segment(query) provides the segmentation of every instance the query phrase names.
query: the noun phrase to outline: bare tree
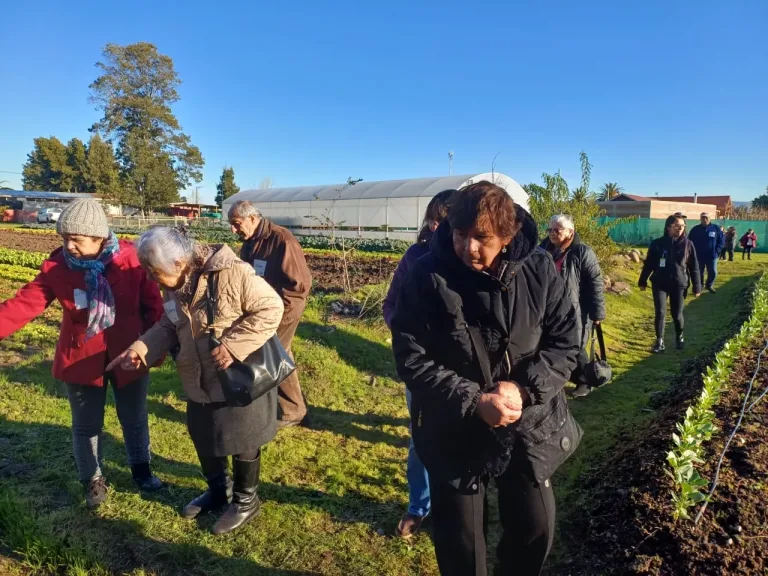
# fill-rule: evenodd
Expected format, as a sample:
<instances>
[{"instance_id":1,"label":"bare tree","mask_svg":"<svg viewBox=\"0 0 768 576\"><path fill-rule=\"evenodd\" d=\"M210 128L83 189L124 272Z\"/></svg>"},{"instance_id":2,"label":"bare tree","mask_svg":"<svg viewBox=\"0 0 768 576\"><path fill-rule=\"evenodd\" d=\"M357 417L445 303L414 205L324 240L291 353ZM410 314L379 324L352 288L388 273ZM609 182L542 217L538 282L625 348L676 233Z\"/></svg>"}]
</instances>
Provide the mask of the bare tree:
<instances>
[{"instance_id":1,"label":"bare tree","mask_svg":"<svg viewBox=\"0 0 768 576\"><path fill-rule=\"evenodd\" d=\"M259 189L268 189L273 187L274 183L271 177L268 176L264 178L261 181L259 185Z\"/></svg>"}]
</instances>

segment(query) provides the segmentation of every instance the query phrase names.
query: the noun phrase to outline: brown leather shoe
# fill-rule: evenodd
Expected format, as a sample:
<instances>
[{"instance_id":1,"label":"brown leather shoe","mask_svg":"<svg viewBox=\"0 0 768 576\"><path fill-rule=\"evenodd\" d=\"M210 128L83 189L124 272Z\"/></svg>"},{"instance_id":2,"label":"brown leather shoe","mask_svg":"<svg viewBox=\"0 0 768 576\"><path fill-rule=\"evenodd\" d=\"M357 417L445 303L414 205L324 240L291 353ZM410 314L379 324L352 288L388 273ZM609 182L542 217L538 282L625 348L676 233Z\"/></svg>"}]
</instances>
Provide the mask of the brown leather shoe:
<instances>
[{"instance_id":1,"label":"brown leather shoe","mask_svg":"<svg viewBox=\"0 0 768 576\"><path fill-rule=\"evenodd\" d=\"M401 519L395 531L396 536L406 539L411 537L418 532L424 520L424 517L419 516L409 513L405 513Z\"/></svg>"},{"instance_id":2,"label":"brown leather shoe","mask_svg":"<svg viewBox=\"0 0 768 576\"><path fill-rule=\"evenodd\" d=\"M297 426L301 424L301 420L277 420L277 429L278 431L288 427Z\"/></svg>"}]
</instances>

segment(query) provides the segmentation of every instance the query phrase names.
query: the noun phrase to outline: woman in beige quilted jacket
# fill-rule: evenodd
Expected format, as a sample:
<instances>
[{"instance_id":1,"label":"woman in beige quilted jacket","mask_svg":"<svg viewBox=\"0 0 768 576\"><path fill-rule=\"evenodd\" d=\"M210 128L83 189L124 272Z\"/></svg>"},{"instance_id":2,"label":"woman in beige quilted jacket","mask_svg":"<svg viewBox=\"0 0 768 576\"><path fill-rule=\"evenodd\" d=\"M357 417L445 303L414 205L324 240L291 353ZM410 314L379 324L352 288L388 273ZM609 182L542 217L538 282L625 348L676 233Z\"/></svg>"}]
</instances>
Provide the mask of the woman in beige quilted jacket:
<instances>
[{"instance_id":1,"label":"woman in beige quilted jacket","mask_svg":"<svg viewBox=\"0 0 768 576\"><path fill-rule=\"evenodd\" d=\"M182 516L192 519L204 512L215 511L230 503L228 508L212 527L215 534L230 532L254 516L260 507L257 491L260 467L260 448L274 437L276 432L277 390L273 390L244 407L227 406L217 373L236 361L241 361L257 350L275 334L283 313L283 304L279 295L226 245L200 245L193 242L180 230L158 226L143 234L137 243L139 261L149 275L164 288L164 314L159 322L142 336L112 363L110 368L119 365L126 370L150 366L170 350L178 346L176 365L187 399L187 426L208 484L208 489L183 509ZM211 272L218 277L217 304L213 329L222 345L211 351L206 304L208 279ZM233 455L233 483L228 474L228 458Z\"/></svg>"}]
</instances>

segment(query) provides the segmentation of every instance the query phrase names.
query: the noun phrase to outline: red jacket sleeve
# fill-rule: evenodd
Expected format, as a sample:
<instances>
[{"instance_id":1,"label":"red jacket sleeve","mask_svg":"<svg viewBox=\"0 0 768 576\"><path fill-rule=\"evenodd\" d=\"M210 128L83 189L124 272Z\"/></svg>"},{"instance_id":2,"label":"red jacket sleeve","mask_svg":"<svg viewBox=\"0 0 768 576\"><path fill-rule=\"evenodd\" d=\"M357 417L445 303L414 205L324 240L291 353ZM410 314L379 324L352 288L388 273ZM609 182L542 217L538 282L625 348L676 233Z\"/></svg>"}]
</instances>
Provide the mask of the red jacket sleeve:
<instances>
[{"instance_id":1,"label":"red jacket sleeve","mask_svg":"<svg viewBox=\"0 0 768 576\"><path fill-rule=\"evenodd\" d=\"M144 331L149 330L154 324L160 320L164 311L162 298L159 289L158 285L147 277L146 273L142 268L141 273L141 293L140 298L144 321Z\"/></svg>"},{"instance_id":2,"label":"red jacket sleeve","mask_svg":"<svg viewBox=\"0 0 768 576\"><path fill-rule=\"evenodd\" d=\"M45 272L40 272L34 280L21 288L14 297L0 304L0 340L8 337L45 311L55 298L54 292L47 282L47 276Z\"/></svg>"}]
</instances>

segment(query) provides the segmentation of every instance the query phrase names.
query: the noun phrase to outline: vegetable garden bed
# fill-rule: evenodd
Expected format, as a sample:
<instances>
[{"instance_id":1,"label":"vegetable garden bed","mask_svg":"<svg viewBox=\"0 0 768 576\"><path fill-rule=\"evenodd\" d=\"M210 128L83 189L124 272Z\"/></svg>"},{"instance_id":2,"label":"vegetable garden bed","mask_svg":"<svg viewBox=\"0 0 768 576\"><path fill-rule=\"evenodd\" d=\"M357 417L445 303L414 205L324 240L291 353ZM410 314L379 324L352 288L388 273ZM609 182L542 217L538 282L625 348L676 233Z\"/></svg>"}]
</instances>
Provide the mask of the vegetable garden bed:
<instances>
[{"instance_id":1,"label":"vegetable garden bed","mask_svg":"<svg viewBox=\"0 0 768 576\"><path fill-rule=\"evenodd\" d=\"M669 392L656 398L655 403L663 412L637 439L627 443L590 474L586 487L588 492L568 524L560 526L561 536L568 541L569 557L549 569L549 574L632 574L655 575L709 574L713 575L768 574L768 411L768 396L748 412L731 445L724 449L741 413L748 384L755 374L751 403L768 387L768 362L757 371L757 356L764 347L763 331L766 321L765 302L768 276L758 283L754 297L757 305L741 332L750 331L738 349L740 335L731 339L717 356L714 365L708 368L700 362L683 367L682 376ZM668 461L671 449L679 456L686 448L686 427L702 408L702 398L713 391L713 378L723 383L711 407L713 428L701 438L690 471L684 472L684 481L701 493L682 515L676 503L681 498L684 483ZM717 488L697 524L693 521L705 500L722 453L724 457Z\"/></svg>"}]
</instances>

